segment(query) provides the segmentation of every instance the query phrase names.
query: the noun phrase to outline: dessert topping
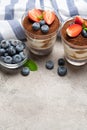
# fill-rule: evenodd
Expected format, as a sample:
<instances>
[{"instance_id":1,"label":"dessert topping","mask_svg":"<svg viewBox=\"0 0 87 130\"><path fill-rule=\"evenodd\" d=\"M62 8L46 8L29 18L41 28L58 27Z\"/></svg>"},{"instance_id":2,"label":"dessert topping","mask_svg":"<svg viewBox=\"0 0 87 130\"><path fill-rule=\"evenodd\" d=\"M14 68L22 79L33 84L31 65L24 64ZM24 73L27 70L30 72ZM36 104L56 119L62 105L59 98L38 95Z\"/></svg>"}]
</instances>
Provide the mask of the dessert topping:
<instances>
[{"instance_id":1,"label":"dessert topping","mask_svg":"<svg viewBox=\"0 0 87 130\"><path fill-rule=\"evenodd\" d=\"M73 24L69 26L68 27L66 30L67 35L71 37L75 37L79 35L80 34L82 30L82 26L78 24Z\"/></svg>"},{"instance_id":2,"label":"dessert topping","mask_svg":"<svg viewBox=\"0 0 87 130\"><path fill-rule=\"evenodd\" d=\"M74 20L76 24L80 24L81 26L84 22L84 19L80 16L76 16Z\"/></svg>"},{"instance_id":3,"label":"dessert topping","mask_svg":"<svg viewBox=\"0 0 87 130\"><path fill-rule=\"evenodd\" d=\"M84 26L82 27L87 28L87 21L84 20L84 25L83 23Z\"/></svg>"},{"instance_id":4,"label":"dessert topping","mask_svg":"<svg viewBox=\"0 0 87 130\"><path fill-rule=\"evenodd\" d=\"M35 30L39 30L40 28L40 23L39 22L35 22L32 24L32 28Z\"/></svg>"},{"instance_id":5,"label":"dessert topping","mask_svg":"<svg viewBox=\"0 0 87 130\"><path fill-rule=\"evenodd\" d=\"M39 9L33 9L29 11L28 14L29 19L30 19L35 23L32 24L32 28L36 31L40 29L45 35L49 30L49 25L51 25L55 19L55 15L52 11L48 10L46 11L42 11Z\"/></svg>"},{"instance_id":6,"label":"dessert topping","mask_svg":"<svg viewBox=\"0 0 87 130\"><path fill-rule=\"evenodd\" d=\"M49 30L49 26L47 25L42 25L41 27L41 31L44 33L48 33Z\"/></svg>"},{"instance_id":7,"label":"dessert topping","mask_svg":"<svg viewBox=\"0 0 87 130\"><path fill-rule=\"evenodd\" d=\"M55 19L55 15L52 11L48 10L49 11L44 11L43 13L43 17L44 19L48 25L51 25Z\"/></svg>"},{"instance_id":8,"label":"dessert topping","mask_svg":"<svg viewBox=\"0 0 87 130\"><path fill-rule=\"evenodd\" d=\"M81 33L83 37L87 38L87 28L82 29L82 32Z\"/></svg>"},{"instance_id":9,"label":"dessert topping","mask_svg":"<svg viewBox=\"0 0 87 130\"><path fill-rule=\"evenodd\" d=\"M40 20L40 24L41 26L45 24L45 20Z\"/></svg>"},{"instance_id":10,"label":"dessert topping","mask_svg":"<svg viewBox=\"0 0 87 130\"><path fill-rule=\"evenodd\" d=\"M71 24L67 27L66 32L68 36L72 37L72 38L77 36L81 33L83 37L87 38L87 21L80 16L76 16L73 21L73 24Z\"/></svg>"},{"instance_id":11,"label":"dessert topping","mask_svg":"<svg viewBox=\"0 0 87 130\"><path fill-rule=\"evenodd\" d=\"M41 21L39 20L42 19L42 12L38 9L31 9L33 10L29 10L28 14L29 18L33 21L37 22Z\"/></svg>"}]
</instances>

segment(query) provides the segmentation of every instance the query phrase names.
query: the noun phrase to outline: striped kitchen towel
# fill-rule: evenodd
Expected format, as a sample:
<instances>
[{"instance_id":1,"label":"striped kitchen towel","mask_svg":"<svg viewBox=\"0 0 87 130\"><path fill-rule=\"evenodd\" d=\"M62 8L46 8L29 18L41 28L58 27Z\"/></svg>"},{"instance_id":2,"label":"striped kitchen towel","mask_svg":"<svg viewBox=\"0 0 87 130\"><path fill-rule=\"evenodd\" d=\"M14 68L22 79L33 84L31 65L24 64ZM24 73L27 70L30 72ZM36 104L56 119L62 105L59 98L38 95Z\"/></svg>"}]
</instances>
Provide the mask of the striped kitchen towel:
<instances>
[{"instance_id":1,"label":"striped kitchen towel","mask_svg":"<svg viewBox=\"0 0 87 130\"><path fill-rule=\"evenodd\" d=\"M63 22L68 18L75 15L80 15L87 18L87 0L0 0L0 41L4 39L8 39L12 38L17 39L24 40L26 39L25 34L21 25L21 18L25 11L26 11L30 8L39 7L40 9L41 5L44 9L47 5L48 6L52 8L52 6L55 10L55 12L59 14L60 18L61 21Z\"/></svg>"}]
</instances>

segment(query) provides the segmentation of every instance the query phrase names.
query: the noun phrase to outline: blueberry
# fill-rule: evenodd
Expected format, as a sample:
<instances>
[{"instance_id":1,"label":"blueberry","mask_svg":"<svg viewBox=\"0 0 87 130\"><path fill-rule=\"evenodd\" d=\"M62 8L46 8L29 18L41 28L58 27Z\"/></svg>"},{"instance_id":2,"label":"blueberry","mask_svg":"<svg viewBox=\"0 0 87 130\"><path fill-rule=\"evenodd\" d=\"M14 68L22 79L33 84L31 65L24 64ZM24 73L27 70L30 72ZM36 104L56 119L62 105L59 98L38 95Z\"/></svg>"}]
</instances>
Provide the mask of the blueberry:
<instances>
[{"instance_id":1,"label":"blueberry","mask_svg":"<svg viewBox=\"0 0 87 130\"><path fill-rule=\"evenodd\" d=\"M41 26L45 24L45 20L40 20L40 24Z\"/></svg>"},{"instance_id":2,"label":"blueberry","mask_svg":"<svg viewBox=\"0 0 87 130\"><path fill-rule=\"evenodd\" d=\"M44 33L48 33L49 30L49 26L47 25L42 25L41 27L41 31Z\"/></svg>"},{"instance_id":3,"label":"blueberry","mask_svg":"<svg viewBox=\"0 0 87 130\"><path fill-rule=\"evenodd\" d=\"M26 57L26 56L23 51L19 53L23 61Z\"/></svg>"},{"instance_id":4,"label":"blueberry","mask_svg":"<svg viewBox=\"0 0 87 130\"><path fill-rule=\"evenodd\" d=\"M0 56L0 60L3 61L4 61L5 56L4 58L4 56Z\"/></svg>"},{"instance_id":5,"label":"blueberry","mask_svg":"<svg viewBox=\"0 0 87 130\"><path fill-rule=\"evenodd\" d=\"M3 48L1 46L1 42L0 44L0 48Z\"/></svg>"},{"instance_id":6,"label":"blueberry","mask_svg":"<svg viewBox=\"0 0 87 130\"><path fill-rule=\"evenodd\" d=\"M18 46L19 41L17 40L12 40L8 41L10 42L12 46L16 47L17 44Z\"/></svg>"},{"instance_id":7,"label":"blueberry","mask_svg":"<svg viewBox=\"0 0 87 130\"><path fill-rule=\"evenodd\" d=\"M24 77L25 76L29 75L30 71L28 67L23 67L21 71L21 73Z\"/></svg>"},{"instance_id":8,"label":"blueberry","mask_svg":"<svg viewBox=\"0 0 87 130\"><path fill-rule=\"evenodd\" d=\"M83 28L81 33L83 37L87 38L87 30L84 29Z\"/></svg>"},{"instance_id":9,"label":"blueberry","mask_svg":"<svg viewBox=\"0 0 87 130\"><path fill-rule=\"evenodd\" d=\"M4 48L0 48L0 56L4 55L5 51L5 49Z\"/></svg>"},{"instance_id":10,"label":"blueberry","mask_svg":"<svg viewBox=\"0 0 87 130\"><path fill-rule=\"evenodd\" d=\"M10 42L6 40L3 40L1 43L1 47L5 49L9 47L10 46Z\"/></svg>"},{"instance_id":11,"label":"blueberry","mask_svg":"<svg viewBox=\"0 0 87 130\"><path fill-rule=\"evenodd\" d=\"M16 47L17 52L19 52L23 51L24 47L24 45L20 43L20 45L19 43Z\"/></svg>"},{"instance_id":12,"label":"blueberry","mask_svg":"<svg viewBox=\"0 0 87 130\"><path fill-rule=\"evenodd\" d=\"M47 60L45 67L46 65L46 68L51 70L52 69L54 68L54 64L53 61L49 60L48 62Z\"/></svg>"},{"instance_id":13,"label":"blueberry","mask_svg":"<svg viewBox=\"0 0 87 130\"><path fill-rule=\"evenodd\" d=\"M35 21L32 25L32 28L35 30L39 30L40 28L40 23L36 22Z\"/></svg>"},{"instance_id":14,"label":"blueberry","mask_svg":"<svg viewBox=\"0 0 87 130\"><path fill-rule=\"evenodd\" d=\"M59 66L57 72L60 76L65 76L67 73L67 68L64 66Z\"/></svg>"},{"instance_id":15,"label":"blueberry","mask_svg":"<svg viewBox=\"0 0 87 130\"><path fill-rule=\"evenodd\" d=\"M8 54L11 56L15 55L16 54L16 50L15 47L11 46L7 49Z\"/></svg>"},{"instance_id":16,"label":"blueberry","mask_svg":"<svg viewBox=\"0 0 87 130\"><path fill-rule=\"evenodd\" d=\"M5 57L9 55L8 54L6 51L4 54Z\"/></svg>"},{"instance_id":17,"label":"blueberry","mask_svg":"<svg viewBox=\"0 0 87 130\"><path fill-rule=\"evenodd\" d=\"M27 48L26 47L26 45L23 41L21 44L22 44L24 48L23 49Z\"/></svg>"},{"instance_id":18,"label":"blueberry","mask_svg":"<svg viewBox=\"0 0 87 130\"><path fill-rule=\"evenodd\" d=\"M59 66L63 65L62 66L65 65L65 60L63 58L59 58L61 59L58 59L58 65L61 65Z\"/></svg>"},{"instance_id":19,"label":"blueberry","mask_svg":"<svg viewBox=\"0 0 87 130\"><path fill-rule=\"evenodd\" d=\"M22 59L20 55L18 54L17 54L13 56L13 63L18 63L22 61Z\"/></svg>"},{"instance_id":20,"label":"blueberry","mask_svg":"<svg viewBox=\"0 0 87 130\"><path fill-rule=\"evenodd\" d=\"M12 63L12 57L11 56L7 56L5 57L4 58L4 62L10 64Z\"/></svg>"}]
</instances>

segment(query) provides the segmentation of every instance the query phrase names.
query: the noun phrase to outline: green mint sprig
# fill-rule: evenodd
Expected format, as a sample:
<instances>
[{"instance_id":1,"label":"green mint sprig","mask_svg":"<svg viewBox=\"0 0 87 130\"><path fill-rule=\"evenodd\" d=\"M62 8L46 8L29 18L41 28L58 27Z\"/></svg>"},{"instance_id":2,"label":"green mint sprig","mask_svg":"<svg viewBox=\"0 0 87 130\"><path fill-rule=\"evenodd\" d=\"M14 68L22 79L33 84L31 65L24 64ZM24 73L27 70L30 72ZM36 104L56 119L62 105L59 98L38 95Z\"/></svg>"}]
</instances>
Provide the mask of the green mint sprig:
<instances>
[{"instance_id":1,"label":"green mint sprig","mask_svg":"<svg viewBox=\"0 0 87 130\"><path fill-rule=\"evenodd\" d=\"M43 15L41 15L36 17L41 20L43 19Z\"/></svg>"},{"instance_id":2,"label":"green mint sprig","mask_svg":"<svg viewBox=\"0 0 87 130\"><path fill-rule=\"evenodd\" d=\"M31 71L37 71L38 70L38 66L37 65L33 60L29 59L29 61L28 59L24 65L24 67L28 67Z\"/></svg>"}]
</instances>

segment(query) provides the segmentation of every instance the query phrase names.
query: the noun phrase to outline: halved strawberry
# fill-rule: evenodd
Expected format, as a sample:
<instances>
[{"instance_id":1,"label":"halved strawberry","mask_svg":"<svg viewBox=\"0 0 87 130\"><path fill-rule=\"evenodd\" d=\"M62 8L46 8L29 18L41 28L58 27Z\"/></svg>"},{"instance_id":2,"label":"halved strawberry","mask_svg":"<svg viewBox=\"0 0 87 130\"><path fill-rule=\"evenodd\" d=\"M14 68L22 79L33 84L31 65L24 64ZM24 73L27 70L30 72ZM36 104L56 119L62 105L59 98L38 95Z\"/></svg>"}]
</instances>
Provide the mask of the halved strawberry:
<instances>
[{"instance_id":1,"label":"halved strawberry","mask_svg":"<svg viewBox=\"0 0 87 130\"><path fill-rule=\"evenodd\" d=\"M84 21L84 24L86 28L87 26L87 21Z\"/></svg>"},{"instance_id":2,"label":"halved strawberry","mask_svg":"<svg viewBox=\"0 0 87 130\"><path fill-rule=\"evenodd\" d=\"M84 19L80 16L76 16L74 19L75 23L78 24L82 25L84 23Z\"/></svg>"},{"instance_id":3,"label":"halved strawberry","mask_svg":"<svg viewBox=\"0 0 87 130\"><path fill-rule=\"evenodd\" d=\"M48 10L43 12L43 17L46 22L48 25L52 24L55 19L55 15L52 11Z\"/></svg>"},{"instance_id":4,"label":"halved strawberry","mask_svg":"<svg viewBox=\"0 0 87 130\"><path fill-rule=\"evenodd\" d=\"M73 24L69 26L68 27L66 30L67 35L71 37L75 37L79 35L80 34L82 30L82 26L78 24Z\"/></svg>"},{"instance_id":5,"label":"halved strawberry","mask_svg":"<svg viewBox=\"0 0 87 130\"><path fill-rule=\"evenodd\" d=\"M29 18L33 21L38 22L40 21L40 17L42 17L42 12L38 9L31 9L33 10L29 10L28 14Z\"/></svg>"}]
</instances>

